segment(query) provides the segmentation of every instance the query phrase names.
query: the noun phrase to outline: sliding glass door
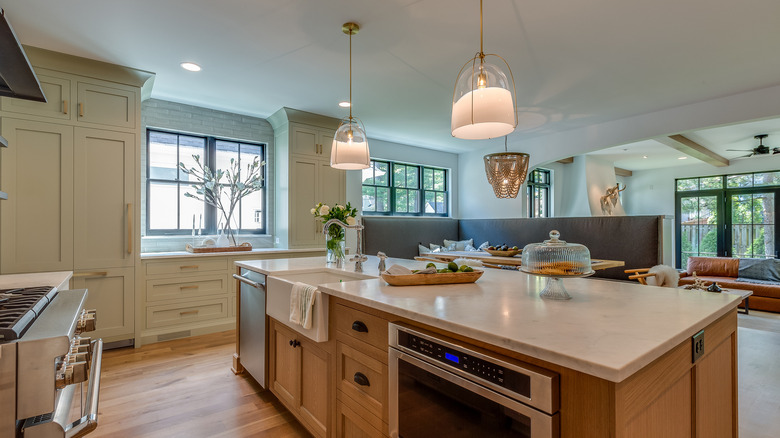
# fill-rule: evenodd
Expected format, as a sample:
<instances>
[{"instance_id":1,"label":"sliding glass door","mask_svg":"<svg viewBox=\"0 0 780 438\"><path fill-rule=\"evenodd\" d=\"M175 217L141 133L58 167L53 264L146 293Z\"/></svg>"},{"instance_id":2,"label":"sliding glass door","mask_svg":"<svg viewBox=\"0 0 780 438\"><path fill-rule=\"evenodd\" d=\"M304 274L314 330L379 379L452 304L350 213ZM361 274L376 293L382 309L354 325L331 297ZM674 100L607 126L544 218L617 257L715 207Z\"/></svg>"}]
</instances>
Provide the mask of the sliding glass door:
<instances>
[{"instance_id":1,"label":"sliding glass door","mask_svg":"<svg viewBox=\"0 0 780 438\"><path fill-rule=\"evenodd\" d=\"M730 225L727 229L727 238L731 243L730 251L725 255L741 258L773 258L777 256L775 244L775 191L764 192L733 194L729 196Z\"/></svg>"}]
</instances>

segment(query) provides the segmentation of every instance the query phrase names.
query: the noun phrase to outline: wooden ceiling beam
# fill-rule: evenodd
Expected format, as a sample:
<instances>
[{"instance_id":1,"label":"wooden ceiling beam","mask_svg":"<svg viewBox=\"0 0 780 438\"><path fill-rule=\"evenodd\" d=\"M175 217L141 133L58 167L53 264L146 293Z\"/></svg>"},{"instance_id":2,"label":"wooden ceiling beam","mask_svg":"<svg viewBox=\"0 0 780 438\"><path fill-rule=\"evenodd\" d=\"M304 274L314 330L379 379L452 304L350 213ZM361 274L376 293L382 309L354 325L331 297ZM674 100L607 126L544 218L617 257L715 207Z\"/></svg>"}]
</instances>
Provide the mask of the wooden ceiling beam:
<instances>
[{"instance_id":1,"label":"wooden ceiling beam","mask_svg":"<svg viewBox=\"0 0 780 438\"><path fill-rule=\"evenodd\" d=\"M555 161L558 163L565 164L569 164L573 163L574 159L574 157L567 157L569 158L565 158Z\"/></svg>"},{"instance_id":2,"label":"wooden ceiling beam","mask_svg":"<svg viewBox=\"0 0 780 438\"><path fill-rule=\"evenodd\" d=\"M722 156L693 141L682 135L673 135L666 137L659 137L654 139L666 145L685 154L717 167L725 167L729 165L729 160Z\"/></svg>"},{"instance_id":3,"label":"wooden ceiling beam","mask_svg":"<svg viewBox=\"0 0 780 438\"><path fill-rule=\"evenodd\" d=\"M631 177L633 174L631 170L630 170L617 167L614 168L615 172L615 175L620 176L627 177Z\"/></svg>"}]
</instances>

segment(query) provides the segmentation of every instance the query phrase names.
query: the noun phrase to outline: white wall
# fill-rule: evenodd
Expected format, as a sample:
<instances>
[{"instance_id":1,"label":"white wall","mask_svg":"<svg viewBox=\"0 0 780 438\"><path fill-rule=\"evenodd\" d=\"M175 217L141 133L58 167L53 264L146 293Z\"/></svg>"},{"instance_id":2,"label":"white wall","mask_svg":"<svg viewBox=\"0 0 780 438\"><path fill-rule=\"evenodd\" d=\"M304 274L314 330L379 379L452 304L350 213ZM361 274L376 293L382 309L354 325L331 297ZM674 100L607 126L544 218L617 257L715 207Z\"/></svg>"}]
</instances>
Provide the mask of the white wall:
<instances>
[{"instance_id":1,"label":"white wall","mask_svg":"<svg viewBox=\"0 0 780 438\"><path fill-rule=\"evenodd\" d=\"M458 155L450 153L395 143L381 140L369 139L370 156L374 159L387 160L450 169L449 191L450 197L450 213L452 217L458 217L459 184L458 169ZM347 171L347 201L359 210L359 214L362 215L362 186L361 171ZM350 248L356 248L356 240L355 233L348 233L347 244Z\"/></svg>"},{"instance_id":2,"label":"white wall","mask_svg":"<svg viewBox=\"0 0 780 438\"><path fill-rule=\"evenodd\" d=\"M532 133L515 135L509 139L508 149L512 151L529 153L532 167L563 158L580 155L596 150L661 136L699 129L780 116L780 85L711 100L622 119L549 135L533 137ZM459 218L490 218L521 217L524 200L496 200L484 178L482 155L500 150L499 145L494 150L482 149L458 155L460 180L459 203Z\"/></svg>"}]
</instances>

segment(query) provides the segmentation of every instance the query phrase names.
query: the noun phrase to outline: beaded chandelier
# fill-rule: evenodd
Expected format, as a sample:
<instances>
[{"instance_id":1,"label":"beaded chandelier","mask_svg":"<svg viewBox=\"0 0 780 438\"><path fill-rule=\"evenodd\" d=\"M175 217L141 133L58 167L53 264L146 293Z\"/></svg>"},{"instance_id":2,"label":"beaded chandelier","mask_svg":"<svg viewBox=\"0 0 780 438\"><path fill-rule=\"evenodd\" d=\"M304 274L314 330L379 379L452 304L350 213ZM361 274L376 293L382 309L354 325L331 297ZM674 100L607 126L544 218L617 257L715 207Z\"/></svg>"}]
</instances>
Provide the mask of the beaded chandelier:
<instances>
[{"instance_id":1,"label":"beaded chandelier","mask_svg":"<svg viewBox=\"0 0 780 438\"><path fill-rule=\"evenodd\" d=\"M520 188L526 178L530 156L526 153L508 152L505 138L505 152L501 153L495 153L484 156L485 169L488 182L490 183L497 198L516 198Z\"/></svg>"}]
</instances>

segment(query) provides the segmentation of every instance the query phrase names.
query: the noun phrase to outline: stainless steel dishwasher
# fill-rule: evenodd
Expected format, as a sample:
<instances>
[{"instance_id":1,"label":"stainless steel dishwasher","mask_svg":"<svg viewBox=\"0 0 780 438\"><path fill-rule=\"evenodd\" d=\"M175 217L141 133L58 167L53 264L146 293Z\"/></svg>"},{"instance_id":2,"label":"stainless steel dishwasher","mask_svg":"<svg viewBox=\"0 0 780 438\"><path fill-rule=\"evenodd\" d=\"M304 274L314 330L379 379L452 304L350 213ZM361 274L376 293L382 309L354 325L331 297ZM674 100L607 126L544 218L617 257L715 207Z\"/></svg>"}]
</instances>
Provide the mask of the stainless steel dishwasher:
<instances>
[{"instance_id":1,"label":"stainless steel dishwasher","mask_svg":"<svg viewBox=\"0 0 780 438\"><path fill-rule=\"evenodd\" d=\"M233 274L234 278L240 282L239 325L239 353L241 365L262 387L266 389L266 359L265 355L266 345L266 275L242 268L239 275Z\"/></svg>"}]
</instances>

